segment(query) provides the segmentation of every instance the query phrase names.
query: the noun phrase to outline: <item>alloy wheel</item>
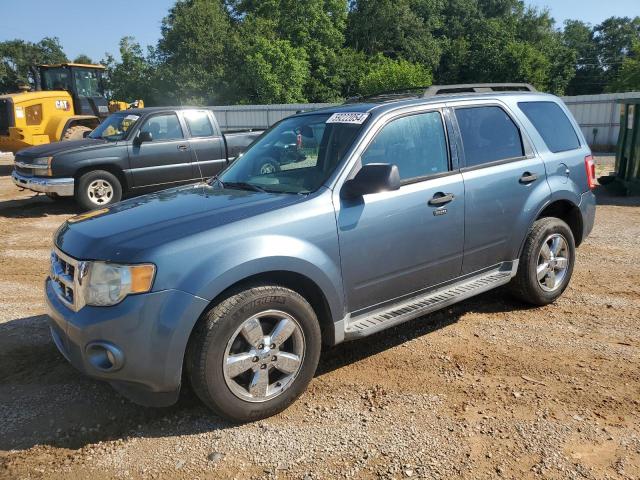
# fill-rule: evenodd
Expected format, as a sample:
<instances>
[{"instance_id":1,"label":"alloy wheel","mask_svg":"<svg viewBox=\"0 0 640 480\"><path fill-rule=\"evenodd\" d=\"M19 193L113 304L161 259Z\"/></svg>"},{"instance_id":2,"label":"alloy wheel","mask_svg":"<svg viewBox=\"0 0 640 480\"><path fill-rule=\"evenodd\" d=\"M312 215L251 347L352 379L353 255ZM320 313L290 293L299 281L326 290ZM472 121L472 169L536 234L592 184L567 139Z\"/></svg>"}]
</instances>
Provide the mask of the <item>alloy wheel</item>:
<instances>
[{"instance_id":1,"label":"alloy wheel","mask_svg":"<svg viewBox=\"0 0 640 480\"><path fill-rule=\"evenodd\" d=\"M553 292L563 284L569 268L569 248L567 240L560 234L556 233L547 237L543 243L539 253L537 265L537 279L540 286L545 292Z\"/></svg>"},{"instance_id":2,"label":"alloy wheel","mask_svg":"<svg viewBox=\"0 0 640 480\"><path fill-rule=\"evenodd\" d=\"M305 343L303 331L297 320L289 314L278 310L268 310L254 315L244 321L231 337L225 351L223 369L225 382L233 394L240 399L251 402L265 402L278 396L289 388L301 370L305 351Z\"/></svg>"}]
</instances>

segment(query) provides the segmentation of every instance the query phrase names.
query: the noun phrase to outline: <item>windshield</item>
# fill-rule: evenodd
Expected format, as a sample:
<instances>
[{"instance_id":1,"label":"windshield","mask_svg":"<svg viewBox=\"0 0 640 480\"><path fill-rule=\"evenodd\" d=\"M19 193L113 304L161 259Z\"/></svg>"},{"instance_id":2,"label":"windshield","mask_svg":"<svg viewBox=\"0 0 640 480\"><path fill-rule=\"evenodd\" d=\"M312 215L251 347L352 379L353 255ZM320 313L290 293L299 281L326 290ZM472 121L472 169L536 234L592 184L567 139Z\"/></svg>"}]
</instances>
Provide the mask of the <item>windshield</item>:
<instances>
[{"instance_id":1,"label":"windshield","mask_svg":"<svg viewBox=\"0 0 640 480\"><path fill-rule=\"evenodd\" d=\"M101 72L95 69L77 68L77 67L73 69L76 91L79 96L90 97L99 97L103 96L101 86Z\"/></svg>"},{"instance_id":2,"label":"windshield","mask_svg":"<svg viewBox=\"0 0 640 480\"><path fill-rule=\"evenodd\" d=\"M117 141L125 138L129 130L137 121L140 118L139 115L122 113L117 113L108 117L94 130L90 133L89 138L98 139L102 139L112 141Z\"/></svg>"},{"instance_id":3,"label":"windshield","mask_svg":"<svg viewBox=\"0 0 640 480\"><path fill-rule=\"evenodd\" d=\"M220 179L224 186L230 188L243 188L282 193L309 193L318 189L331 174L353 142L361 127L366 115L359 115L363 119L357 123L334 123L337 115L325 114L316 114L291 117L280 122L262 136L224 172Z\"/></svg>"}]
</instances>

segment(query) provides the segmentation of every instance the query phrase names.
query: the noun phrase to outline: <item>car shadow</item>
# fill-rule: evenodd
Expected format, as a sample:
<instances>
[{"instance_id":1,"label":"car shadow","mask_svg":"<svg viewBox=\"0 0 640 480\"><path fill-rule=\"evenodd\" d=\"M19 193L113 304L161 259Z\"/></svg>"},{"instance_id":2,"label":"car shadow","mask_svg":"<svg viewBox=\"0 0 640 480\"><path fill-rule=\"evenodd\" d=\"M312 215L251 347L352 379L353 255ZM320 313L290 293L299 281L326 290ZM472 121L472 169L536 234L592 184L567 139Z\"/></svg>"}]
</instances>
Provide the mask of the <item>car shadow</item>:
<instances>
[{"instance_id":1,"label":"car shadow","mask_svg":"<svg viewBox=\"0 0 640 480\"><path fill-rule=\"evenodd\" d=\"M50 337L46 314L13 320L0 324L0 417L4 418L0 426L0 450L24 449L39 445L76 449L102 441L134 437L162 437L195 434L230 428L232 424L212 414L188 388L184 388L177 405L166 408L151 408L139 406L123 398L106 383L88 378L70 366L57 350ZM501 312L523 309L528 307L513 301L497 290L372 336L366 340L346 343L324 351L316 375L320 376L408 341L431 333L455 323L467 312Z\"/></svg>"},{"instance_id":2,"label":"car shadow","mask_svg":"<svg viewBox=\"0 0 640 480\"><path fill-rule=\"evenodd\" d=\"M81 211L71 197L53 200L44 195L39 195L35 194L28 198L9 200L0 202L0 217L11 218L39 218L51 215L75 215Z\"/></svg>"},{"instance_id":3,"label":"car shadow","mask_svg":"<svg viewBox=\"0 0 640 480\"><path fill-rule=\"evenodd\" d=\"M616 206L621 206L636 207L640 206L640 196L627 196L617 195L609 190L604 185L598 185L594 191L596 197L597 205Z\"/></svg>"},{"instance_id":4,"label":"car shadow","mask_svg":"<svg viewBox=\"0 0 640 480\"><path fill-rule=\"evenodd\" d=\"M320 376L402 344L408 341L427 335L456 323L466 314L470 312L487 313L498 313L514 311L527 310L535 308L513 299L505 288L498 288L443 309L380 332L368 337L362 341L347 342L327 349L323 354L316 375Z\"/></svg>"}]
</instances>

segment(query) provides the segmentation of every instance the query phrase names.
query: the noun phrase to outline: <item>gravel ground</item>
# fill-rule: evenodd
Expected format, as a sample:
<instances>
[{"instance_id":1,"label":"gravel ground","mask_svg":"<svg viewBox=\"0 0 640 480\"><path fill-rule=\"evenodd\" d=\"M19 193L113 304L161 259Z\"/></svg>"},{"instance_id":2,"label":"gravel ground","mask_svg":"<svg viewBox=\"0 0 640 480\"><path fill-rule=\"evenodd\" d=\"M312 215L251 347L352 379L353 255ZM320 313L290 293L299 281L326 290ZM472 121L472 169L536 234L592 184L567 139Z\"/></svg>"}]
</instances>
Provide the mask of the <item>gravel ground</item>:
<instances>
[{"instance_id":1,"label":"gravel ground","mask_svg":"<svg viewBox=\"0 0 640 480\"><path fill-rule=\"evenodd\" d=\"M243 426L229 424L210 414L190 393L185 393L177 406L167 409L142 408L123 399L107 385L85 378L63 360L48 337L41 285L46 274L51 237L58 225L77 211L72 202L56 202L16 190L10 182L10 157L0 158L0 288L0 478L100 479L105 478L298 478L502 478L640 479L640 199L610 198L600 191L595 231L579 250L572 286L556 304L534 310L512 300L502 291L494 291L356 343L345 344L324 352L318 372L309 389L294 406L276 417ZM610 159L599 160L600 172L610 169Z\"/></svg>"}]
</instances>

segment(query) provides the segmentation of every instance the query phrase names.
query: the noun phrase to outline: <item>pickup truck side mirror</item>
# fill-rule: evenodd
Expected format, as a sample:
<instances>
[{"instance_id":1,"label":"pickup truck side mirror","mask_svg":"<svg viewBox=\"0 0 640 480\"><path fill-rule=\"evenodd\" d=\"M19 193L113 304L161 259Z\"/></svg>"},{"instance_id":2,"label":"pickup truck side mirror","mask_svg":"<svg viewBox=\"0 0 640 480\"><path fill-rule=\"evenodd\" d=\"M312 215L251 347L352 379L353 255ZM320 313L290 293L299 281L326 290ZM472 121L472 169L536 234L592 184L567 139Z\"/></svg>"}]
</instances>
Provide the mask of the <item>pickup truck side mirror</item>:
<instances>
[{"instance_id":1,"label":"pickup truck side mirror","mask_svg":"<svg viewBox=\"0 0 640 480\"><path fill-rule=\"evenodd\" d=\"M141 131L135 139L134 144L138 146L143 143L145 142L149 142L153 141L153 137L151 133L152 132L145 131Z\"/></svg>"},{"instance_id":2,"label":"pickup truck side mirror","mask_svg":"<svg viewBox=\"0 0 640 480\"><path fill-rule=\"evenodd\" d=\"M400 177L398 169L396 165L383 163L364 164L354 178L345 182L341 190L341 197L347 199L353 199L361 197L368 194L398 190L400 187Z\"/></svg>"}]
</instances>

